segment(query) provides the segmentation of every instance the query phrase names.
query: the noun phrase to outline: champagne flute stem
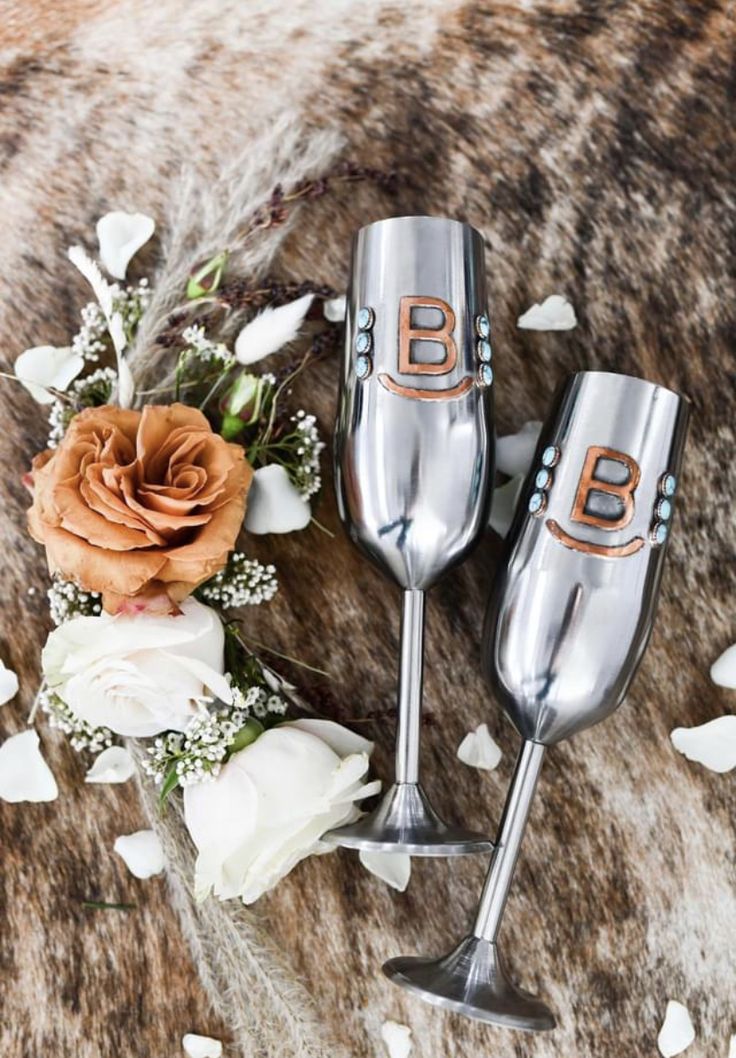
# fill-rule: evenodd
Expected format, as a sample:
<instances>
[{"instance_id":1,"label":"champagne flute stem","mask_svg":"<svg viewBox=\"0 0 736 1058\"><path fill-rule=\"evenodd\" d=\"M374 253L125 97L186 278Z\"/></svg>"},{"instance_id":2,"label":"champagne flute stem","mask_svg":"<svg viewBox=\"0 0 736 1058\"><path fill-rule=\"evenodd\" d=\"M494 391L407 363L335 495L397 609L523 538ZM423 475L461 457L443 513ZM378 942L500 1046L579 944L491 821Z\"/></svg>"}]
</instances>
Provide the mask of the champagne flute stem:
<instances>
[{"instance_id":1,"label":"champagne flute stem","mask_svg":"<svg viewBox=\"0 0 736 1058\"><path fill-rule=\"evenodd\" d=\"M524 833L544 756L545 746L532 741L524 741L519 755L510 790L506 801L495 848L485 883L474 929L475 936L494 943L497 939Z\"/></svg>"},{"instance_id":2,"label":"champagne flute stem","mask_svg":"<svg viewBox=\"0 0 736 1058\"><path fill-rule=\"evenodd\" d=\"M420 590L406 589L403 594L401 625L400 666L398 698L398 723L396 743L396 783L418 783L423 670L424 612L425 592Z\"/></svg>"}]
</instances>

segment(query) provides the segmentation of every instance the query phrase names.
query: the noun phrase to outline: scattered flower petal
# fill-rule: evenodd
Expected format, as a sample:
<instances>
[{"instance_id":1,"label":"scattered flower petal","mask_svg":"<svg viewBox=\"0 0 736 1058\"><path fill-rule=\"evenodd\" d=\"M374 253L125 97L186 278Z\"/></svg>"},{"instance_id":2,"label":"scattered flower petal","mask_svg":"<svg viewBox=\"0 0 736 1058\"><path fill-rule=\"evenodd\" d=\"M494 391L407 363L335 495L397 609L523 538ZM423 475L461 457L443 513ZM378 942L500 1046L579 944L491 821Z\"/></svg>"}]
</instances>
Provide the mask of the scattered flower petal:
<instances>
[{"instance_id":1,"label":"scattered flower petal","mask_svg":"<svg viewBox=\"0 0 736 1058\"><path fill-rule=\"evenodd\" d=\"M729 1051L728 1054L728 1058L736 1058L736 1033L730 1037Z\"/></svg>"},{"instance_id":2,"label":"scattered flower petal","mask_svg":"<svg viewBox=\"0 0 736 1058\"><path fill-rule=\"evenodd\" d=\"M736 644L732 644L711 666L710 675L713 682L721 686L732 689L736 689Z\"/></svg>"},{"instance_id":3,"label":"scattered flower petal","mask_svg":"<svg viewBox=\"0 0 736 1058\"><path fill-rule=\"evenodd\" d=\"M35 730L27 730L10 737L0 745L0 798L13 804L24 801L35 802L43 802L55 800L58 796L58 786L52 773L41 754L38 735Z\"/></svg>"},{"instance_id":4,"label":"scattered flower petal","mask_svg":"<svg viewBox=\"0 0 736 1058\"><path fill-rule=\"evenodd\" d=\"M84 358L68 348L49 346L40 346L27 349L15 360L14 370L17 378L36 401L42 404L52 403L56 398L49 388L64 392L73 380L80 374L84 367Z\"/></svg>"},{"instance_id":5,"label":"scattered flower petal","mask_svg":"<svg viewBox=\"0 0 736 1058\"><path fill-rule=\"evenodd\" d=\"M113 848L121 857L132 874L139 879L146 879L162 872L165 866L165 861L163 851L159 837L152 829L145 829L126 835L119 836L115 841Z\"/></svg>"},{"instance_id":6,"label":"scattered flower petal","mask_svg":"<svg viewBox=\"0 0 736 1058\"><path fill-rule=\"evenodd\" d=\"M96 229L100 250L100 258L107 272L115 278L121 280L125 278L129 261L151 237L155 229L155 221L150 217L141 213L129 213L121 211L114 211L106 214L97 223Z\"/></svg>"},{"instance_id":7,"label":"scattered flower petal","mask_svg":"<svg viewBox=\"0 0 736 1058\"><path fill-rule=\"evenodd\" d=\"M17 694L19 687L19 683L17 675L13 670L6 667L4 663L0 659L0 705L4 705L9 701Z\"/></svg>"},{"instance_id":8,"label":"scattered flower petal","mask_svg":"<svg viewBox=\"0 0 736 1058\"><path fill-rule=\"evenodd\" d=\"M276 308L267 307L242 329L235 342L235 356L239 363L246 365L254 363L277 351L296 337L313 301L313 294L308 294L292 302Z\"/></svg>"},{"instance_id":9,"label":"scattered flower petal","mask_svg":"<svg viewBox=\"0 0 736 1058\"><path fill-rule=\"evenodd\" d=\"M255 471L249 493L244 525L247 531L255 534L284 533L303 529L308 525L311 518L310 504L304 500L290 479L285 467L277 464L271 464Z\"/></svg>"},{"instance_id":10,"label":"scattered flower petal","mask_svg":"<svg viewBox=\"0 0 736 1058\"><path fill-rule=\"evenodd\" d=\"M408 885L411 873L411 856L405 853L394 853L380 852L361 849L359 855L360 862L370 872L398 891L403 893Z\"/></svg>"},{"instance_id":11,"label":"scattered flower petal","mask_svg":"<svg viewBox=\"0 0 736 1058\"><path fill-rule=\"evenodd\" d=\"M326 319L330 322L338 323L344 321L346 314L347 305L345 295L325 300L323 306L323 312Z\"/></svg>"},{"instance_id":12,"label":"scattered flower petal","mask_svg":"<svg viewBox=\"0 0 736 1058\"><path fill-rule=\"evenodd\" d=\"M682 1004L676 1001L670 1000L667 1004L665 1018L658 1036L657 1042L660 1053L665 1058L672 1058L686 1049L695 1040L695 1031L687 1008Z\"/></svg>"},{"instance_id":13,"label":"scattered flower petal","mask_svg":"<svg viewBox=\"0 0 736 1058\"><path fill-rule=\"evenodd\" d=\"M519 475L525 476L531 465L543 423L537 421L527 421L517 433L498 438L496 442L495 454L497 470L511 477Z\"/></svg>"},{"instance_id":14,"label":"scattered flower petal","mask_svg":"<svg viewBox=\"0 0 736 1058\"><path fill-rule=\"evenodd\" d=\"M135 764L127 750L120 746L110 746L97 757L85 777L85 782L90 783L116 784L125 782L135 774Z\"/></svg>"},{"instance_id":15,"label":"scattered flower petal","mask_svg":"<svg viewBox=\"0 0 736 1058\"><path fill-rule=\"evenodd\" d=\"M505 537L509 532L524 482L524 476L516 476L504 485L496 488L493 493L491 510L489 518L489 525L499 536Z\"/></svg>"},{"instance_id":16,"label":"scattered flower petal","mask_svg":"<svg viewBox=\"0 0 736 1058\"><path fill-rule=\"evenodd\" d=\"M223 1050L221 1041L213 1038L192 1033L187 1033L182 1038L182 1046L185 1053L189 1058L221 1058Z\"/></svg>"},{"instance_id":17,"label":"scattered flower petal","mask_svg":"<svg viewBox=\"0 0 736 1058\"><path fill-rule=\"evenodd\" d=\"M736 765L736 715L726 715L692 728L675 728L670 735L674 747L688 759L701 764L715 772L722 773L732 770Z\"/></svg>"},{"instance_id":18,"label":"scattered flower petal","mask_svg":"<svg viewBox=\"0 0 736 1058\"><path fill-rule=\"evenodd\" d=\"M389 1058L408 1058L412 1048L412 1034L409 1027L387 1019L383 1024L381 1030L381 1037L388 1051Z\"/></svg>"},{"instance_id":19,"label":"scattered flower petal","mask_svg":"<svg viewBox=\"0 0 736 1058\"><path fill-rule=\"evenodd\" d=\"M517 319L517 328L542 331L568 330L575 327L577 323L575 311L571 303L562 295L554 294L549 296L541 303L536 303Z\"/></svg>"},{"instance_id":20,"label":"scattered flower petal","mask_svg":"<svg viewBox=\"0 0 736 1058\"><path fill-rule=\"evenodd\" d=\"M484 770L492 770L496 768L502 757L502 751L490 734L486 723L482 723L476 727L474 731L468 732L459 745L457 752L458 759L469 766Z\"/></svg>"}]
</instances>

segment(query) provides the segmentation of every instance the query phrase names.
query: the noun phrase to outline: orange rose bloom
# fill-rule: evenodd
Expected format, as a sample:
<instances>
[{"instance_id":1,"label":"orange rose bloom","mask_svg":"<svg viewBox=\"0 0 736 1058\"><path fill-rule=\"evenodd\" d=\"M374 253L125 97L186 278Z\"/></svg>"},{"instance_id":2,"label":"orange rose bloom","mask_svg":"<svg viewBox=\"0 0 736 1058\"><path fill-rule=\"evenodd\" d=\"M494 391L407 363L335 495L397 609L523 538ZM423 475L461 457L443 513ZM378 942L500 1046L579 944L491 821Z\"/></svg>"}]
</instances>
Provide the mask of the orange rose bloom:
<instances>
[{"instance_id":1,"label":"orange rose bloom","mask_svg":"<svg viewBox=\"0 0 736 1058\"><path fill-rule=\"evenodd\" d=\"M31 535L45 545L49 568L86 589L102 593L105 610L115 612L126 598L164 593L177 602L223 567L241 529L252 472L241 446L229 443L213 432L203 413L178 403L170 406L146 406L142 412L110 406L87 409L74 417L59 448L39 454L33 462L34 501L28 515Z\"/></svg>"}]
</instances>

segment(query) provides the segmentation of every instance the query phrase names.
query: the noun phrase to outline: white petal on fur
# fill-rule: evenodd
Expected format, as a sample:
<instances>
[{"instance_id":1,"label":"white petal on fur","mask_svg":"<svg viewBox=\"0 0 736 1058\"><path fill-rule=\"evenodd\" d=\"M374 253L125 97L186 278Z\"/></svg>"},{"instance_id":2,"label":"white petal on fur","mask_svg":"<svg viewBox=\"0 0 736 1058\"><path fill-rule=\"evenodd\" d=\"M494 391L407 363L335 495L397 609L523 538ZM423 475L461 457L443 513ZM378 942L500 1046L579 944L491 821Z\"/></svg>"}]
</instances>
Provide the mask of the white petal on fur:
<instances>
[{"instance_id":1,"label":"white petal on fur","mask_svg":"<svg viewBox=\"0 0 736 1058\"><path fill-rule=\"evenodd\" d=\"M542 427L542 423L538 421L527 421L517 433L498 438L496 442L495 452L496 464L497 469L510 477L520 475L524 476L530 468Z\"/></svg>"},{"instance_id":2,"label":"white petal on fur","mask_svg":"<svg viewBox=\"0 0 736 1058\"><path fill-rule=\"evenodd\" d=\"M732 644L711 666L710 675L713 682L721 686L732 689L736 689L736 644Z\"/></svg>"},{"instance_id":3,"label":"white petal on fur","mask_svg":"<svg viewBox=\"0 0 736 1058\"><path fill-rule=\"evenodd\" d=\"M221 1058L223 1051L223 1047L221 1041L213 1038L192 1033L187 1033L182 1038L182 1047L187 1058Z\"/></svg>"},{"instance_id":4,"label":"white petal on fur","mask_svg":"<svg viewBox=\"0 0 736 1058\"><path fill-rule=\"evenodd\" d=\"M359 859L362 865L370 872L399 892L404 892L408 885L411 873L411 857L405 853L380 852L361 849L359 855Z\"/></svg>"},{"instance_id":5,"label":"white petal on fur","mask_svg":"<svg viewBox=\"0 0 736 1058\"><path fill-rule=\"evenodd\" d=\"M713 771L724 774L736 767L736 715L725 715L695 727L674 729L670 736L674 747L688 759L701 764Z\"/></svg>"},{"instance_id":6,"label":"white petal on fur","mask_svg":"<svg viewBox=\"0 0 736 1058\"><path fill-rule=\"evenodd\" d=\"M17 694L19 687L18 675L11 669L9 669L0 659L0 705L4 705L9 701Z\"/></svg>"},{"instance_id":7,"label":"white petal on fur","mask_svg":"<svg viewBox=\"0 0 736 1058\"><path fill-rule=\"evenodd\" d=\"M162 872L165 866L165 861L160 839L153 830L148 829L117 837L114 844L114 851L120 855L131 873L139 879L146 879Z\"/></svg>"},{"instance_id":8,"label":"white petal on fur","mask_svg":"<svg viewBox=\"0 0 736 1058\"><path fill-rule=\"evenodd\" d=\"M555 294L548 296L542 303L536 303L517 319L517 328L541 331L552 331L573 329L577 323L575 311L571 303L562 295Z\"/></svg>"},{"instance_id":9,"label":"white petal on fur","mask_svg":"<svg viewBox=\"0 0 736 1058\"><path fill-rule=\"evenodd\" d=\"M302 497L291 481L285 468L277 464L271 464L255 471L249 493L244 524L247 531L260 535L270 533L285 533L303 529L308 525L311 518L310 504Z\"/></svg>"},{"instance_id":10,"label":"white petal on fur","mask_svg":"<svg viewBox=\"0 0 736 1058\"><path fill-rule=\"evenodd\" d=\"M53 775L41 754L38 735L35 730L27 730L10 737L0 745L0 799L13 803L26 801L33 802L45 802L55 800L58 796L58 787Z\"/></svg>"},{"instance_id":11,"label":"white petal on fur","mask_svg":"<svg viewBox=\"0 0 736 1058\"><path fill-rule=\"evenodd\" d=\"M524 481L524 476L516 476L504 485L494 489L489 520L489 525L499 536L504 537L509 533Z\"/></svg>"},{"instance_id":12,"label":"white petal on fur","mask_svg":"<svg viewBox=\"0 0 736 1058\"><path fill-rule=\"evenodd\" d=\"M381 1030L381 1037L387 1049L389 1058L408 1058L412 1048L412 1035L409 1027L387 1019L383 1024Z\"/></svg>"},{"instance_id":13,"label":"white petal on fur","mask_svg":"<svg viewBox=\"0 0 736 1058\"><path fill-rule=\"evenodd\" d=\"M84 359L69 348L49 346L27 348L15 361L14 367L15 375L37 402L43 404L51 403L55 399L49 388L64 392L72 381L80 374L84 367Z\"/></svg>"},{"instance_id":14,"label":"white petal on fur","mask_svg":"<svg viewBox=\"0 0 736 1058\"><path fill-rule=\"evenodd\" d=\"M135 774L135 764L130 754L122 746L110 746L98 755L85 777L85 782L90 783L116 784L125 782Z\"/></svg>"},{"instance_id":15,"label":"white petal on fur","mask_svg":"<svg viewBox=\"0 0 736 1058\"><path fill-rule=\"evenodd\" d=\"M728 1054L728 1058L736 1058L736 1033L730 1037L729 1049Z\"/></svg>"},{"instance_id":16,"label":"white petal on fur","mask_svg":"<svg viewBox=\"0 0 736 1058\"><path fill-rule=\"evenodd\" d=\"M484 770L492 770L496 768L502 757L502 751L492 738L486 724L482 723L472 731L468 732L460 743L457 752L458 759L470 766Z\"/></svg>"},{"instance_id":17,"label":"white petal on fur","mask_svg":"<svg viewBox=\"0 0 736 1058\"><path fill-rule=\"evenodd\" d=\"M665 1058L672 1058L686 1049L695 1040L695 1031L687 1008L682 1004L676 1001L670 1000L667 1004L665 1018L659 1033L657 1041L659 1052Z\"/></svg>"},{"instance_id":18,"label":"white petal on fur","mask_svg":"<svg viewBox=\"0 0 736 1058\"><path fill-rule=\"evenodd\" d=\"M329 321L335 323L345 321L347 306L345 295L326 300L323 305L323 311L325 318Z\"/></svg>"},{"instance_id":19,"label":"white petal on fur","mask_svg":"<svg viewBox=\"0 0 736 1058\"><path fill-rule=\"evenodd\" d=\"M150 217L141 213L129 213L121 211L114 211L106 214L97 222L96 229L100 250L100 258L108 273L119 280L125 279L128 263L137 251L151 238L155 229L155 221Z\"/></svg>"},{"instance_id":20,"label":"white petal on fur","mask_svg":"<svg viewBox=\"0 0 736 1058\"><path fill-rule=\"evenodd\" d=\"M249 365L277 351L296 337L313 300L313 294L308 294L290 303L276 308L267 307L242 329L235 342L235 355L240 364Z\"/></svg>"}]
</instances>

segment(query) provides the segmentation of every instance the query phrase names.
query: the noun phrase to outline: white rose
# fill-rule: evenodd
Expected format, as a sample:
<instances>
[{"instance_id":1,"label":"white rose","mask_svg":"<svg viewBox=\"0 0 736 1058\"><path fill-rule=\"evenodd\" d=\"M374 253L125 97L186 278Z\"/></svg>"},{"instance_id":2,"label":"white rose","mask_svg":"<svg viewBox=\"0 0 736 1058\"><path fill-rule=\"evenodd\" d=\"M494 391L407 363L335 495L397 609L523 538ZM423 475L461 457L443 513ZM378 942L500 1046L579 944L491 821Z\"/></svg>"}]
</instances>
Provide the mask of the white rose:
<instances>
[{"instance_id":1,"label":"white rose","mask_svg":"<svg viewBox=\"0 0 736 1058\"><path fill-rule=\"evenodd\" d=\"M49 688L59 695L79 718L94 726L104 726L121 735L137 737L152 736L169 729L182 731L212 693L229 704L232 695L224 672L224 630L215 611L190 597L181 604L182 613L175 616L143 613L132 615L108 615L74 618L50 633L42 654L42 667Z\"/></svg>"},{"instance_id":2,"label":"white rose","mask_svg":"<svg viewBox=\"0 0 736 1058\"><path fill-rule=\"evenodd\" d=\"M246 905L252 903L284 877L299 862L310 854L328 852L333 847L319 840L326 831L355 820L361 815L354 802L379 792L380 782L362 783L368 769L372 743L331 721L299 720L272 727L226 762L215 781L184 787L184 818L198 852L195 875L195 892L198 899L206 897L212 889L221 900L239 896Z\"/></svg>"}]
</instances>

